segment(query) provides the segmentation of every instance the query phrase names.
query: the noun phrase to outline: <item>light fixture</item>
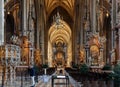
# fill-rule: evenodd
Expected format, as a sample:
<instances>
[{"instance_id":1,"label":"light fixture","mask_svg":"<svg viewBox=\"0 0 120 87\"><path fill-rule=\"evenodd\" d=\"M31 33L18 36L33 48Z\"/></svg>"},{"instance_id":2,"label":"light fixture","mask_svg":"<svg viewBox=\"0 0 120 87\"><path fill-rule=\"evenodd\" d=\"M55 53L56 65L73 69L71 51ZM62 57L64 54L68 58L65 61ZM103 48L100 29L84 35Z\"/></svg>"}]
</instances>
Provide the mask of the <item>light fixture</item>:
<instances>
[{"instance_id":1,"label":"light fixture","mask_svg":"<svg viewBox=\"0 0 120 87\"><path fill-rule=\"evenodd\" d=\"M8 11L7 14L10 15L10 11Z\"/></svg>"},{"instance_id":2,"label":"light fixture","mask_svg":"<svg viewBox=\"0 0 120 87\"><path fill-rule=\"evenodd\" d=\"M109 13L107 11L106 16L107 17L109 17Z\"/></svg>"}]
</instances>

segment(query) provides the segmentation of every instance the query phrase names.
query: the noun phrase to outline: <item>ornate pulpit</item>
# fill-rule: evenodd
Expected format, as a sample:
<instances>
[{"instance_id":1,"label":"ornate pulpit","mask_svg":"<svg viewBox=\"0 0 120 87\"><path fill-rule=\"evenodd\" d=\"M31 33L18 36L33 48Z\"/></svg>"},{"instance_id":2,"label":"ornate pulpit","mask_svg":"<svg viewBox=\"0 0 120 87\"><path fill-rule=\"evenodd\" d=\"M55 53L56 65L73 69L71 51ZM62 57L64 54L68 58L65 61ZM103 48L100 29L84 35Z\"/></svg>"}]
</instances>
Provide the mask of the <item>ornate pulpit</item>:
<instances>
[{"instance_id":1,"label":"ornate pulpit","mask_svg":"<svg viewBox=\"0 0 120 87\"><path fill-rule=\"evenodd\" d=\"M20 56L21 50L20 46L15 45L11 44L8 44L0 46L0 62L2 63L0 63L3 67L4 69L5 67L5 80L10 79L10 81L14 81L12 80L15 79L15 71L16 65L17 67L20 63Z\"/></svg>"}]
</instances>

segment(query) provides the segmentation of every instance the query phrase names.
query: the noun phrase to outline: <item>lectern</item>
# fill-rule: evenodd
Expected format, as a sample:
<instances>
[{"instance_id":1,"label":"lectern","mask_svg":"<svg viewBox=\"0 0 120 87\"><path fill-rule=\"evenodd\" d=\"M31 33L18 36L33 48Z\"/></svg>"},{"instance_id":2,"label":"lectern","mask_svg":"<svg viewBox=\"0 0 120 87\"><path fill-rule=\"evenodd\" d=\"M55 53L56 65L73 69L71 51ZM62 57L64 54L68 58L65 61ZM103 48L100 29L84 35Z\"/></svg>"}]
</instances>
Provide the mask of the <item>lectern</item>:
<instances>
[{"instance_id":1,"label":"lectern","mask_svg":"<svg viewBox=\"0 0 120 87\"><path fill-rule=\"evenodd\" d=\"M69 77L65 75L57 75L59 76L53 75L52 78L52 87L54 87L54 85L66 85L66 87L69 87ZM57 82L56 84L55 79L65 79L67 81L61 82Z\"/></svg>"}]
</instances>

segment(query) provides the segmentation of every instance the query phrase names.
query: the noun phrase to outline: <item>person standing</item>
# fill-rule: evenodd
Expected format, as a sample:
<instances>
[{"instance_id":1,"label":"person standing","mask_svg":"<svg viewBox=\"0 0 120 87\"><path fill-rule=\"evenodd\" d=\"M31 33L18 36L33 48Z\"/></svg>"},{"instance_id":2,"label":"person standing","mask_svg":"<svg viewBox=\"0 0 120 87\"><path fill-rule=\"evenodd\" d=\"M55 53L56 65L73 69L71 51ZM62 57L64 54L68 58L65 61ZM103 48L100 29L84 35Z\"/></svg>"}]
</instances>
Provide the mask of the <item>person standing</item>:
<instances>
[{"instance_id":1,"label":"person standing","mask_svg":"<svg viewBox=\"0 0 120 87\"><path fill-rule=\"evenodd\" d=\"M35 70L33 66L30 66L29 69L30 76L32 80L32 86L30 87L34 87L35 85Z\"/></svg>"}]
</instances>

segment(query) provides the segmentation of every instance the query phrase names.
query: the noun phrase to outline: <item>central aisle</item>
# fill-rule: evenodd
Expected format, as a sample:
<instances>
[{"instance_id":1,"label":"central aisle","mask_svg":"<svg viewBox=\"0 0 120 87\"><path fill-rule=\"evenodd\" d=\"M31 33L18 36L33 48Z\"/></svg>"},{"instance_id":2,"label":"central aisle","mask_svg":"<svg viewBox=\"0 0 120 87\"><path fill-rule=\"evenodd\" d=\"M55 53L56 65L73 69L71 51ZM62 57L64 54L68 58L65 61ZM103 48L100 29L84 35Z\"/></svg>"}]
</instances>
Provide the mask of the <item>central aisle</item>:
<instances>
[{"instance_id":1,"label":"central aisle","mask_svg":"<svg viewBox=\"0 0 120 87\"><path fill-rule=\"evenodd\" d=\"M59 70L57 70L54 74L49 76L50 75L44 75L39 77L39 81L36 85L35 87L52 87L52 76L54 78L53 82L57 84L54 84L54 87L75 87L71 85L71 79L69 75L70 74L68 74L63 70L64 73L58 73ZM69 81L69 86L66 86L66 83L66 79L57 77L58 76L66 76L67 75L69 79L69 80L67 80L68 81ZM55 75L55 79L54 77ZM57 79L56 80L56 78L57 78ZM58 80L58 78L59 78L59 79Z\"/></svg>"},{"instance_id":2,"label":"central aisle","mask_svg":"<svg viewBox=\"0 0 120 87\"><path fill-rule=\"evenodd\" d=\"M44 83L41 79L39 82L36 87L52 87L51 80L51 79L46 83ZM65 81L65 79L55 79L55 83L64 83ZM58 85L54 85L54 87L66 87L66 85L61 84L63 85L58 84L60 85L56 84ZM70 83L69 86L69 87L73 87Z\"/></svg>"},{"instance_id":3,"label":"central aisle","mask_svg":"<svg viewBox=\"0 0 120 87\"><path fill-rule=\"evenodd\" d=\"M77 82L66 72L64 68L57 68L57 70L55 71L56 72L51 75L43 75L39 77L38 78L38 82L35 87L52 87L52 82L54 85L54 87L80 87L82 86L81 83ZM68 83L67 86L66 85L66 81ZM69 86L68 85L69 83Z\"/></svg>"}]
</instances>

